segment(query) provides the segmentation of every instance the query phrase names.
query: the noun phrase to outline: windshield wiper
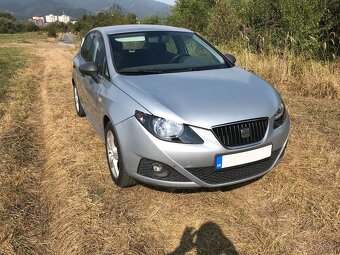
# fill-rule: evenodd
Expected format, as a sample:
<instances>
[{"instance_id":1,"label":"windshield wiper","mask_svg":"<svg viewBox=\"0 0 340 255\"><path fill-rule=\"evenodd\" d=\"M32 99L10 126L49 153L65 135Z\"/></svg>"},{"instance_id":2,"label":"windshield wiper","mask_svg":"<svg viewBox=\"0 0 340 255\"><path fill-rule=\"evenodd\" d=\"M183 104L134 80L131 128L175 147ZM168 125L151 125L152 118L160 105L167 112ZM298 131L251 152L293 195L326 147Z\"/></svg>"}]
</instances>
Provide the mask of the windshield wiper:
<instances>
[{"instance_id":1,"label":"windshield wiper","mask_svg":"<svg viewBox=\"0 0 340 255\"><path fill-rule=\"evenodd\" d=\"M206 70L219 69L227 67L224 65L215 65L213 66L201 66L191 67L180 69L177 70L179 71L183 71L185 72L190 71L188 72L193 71L202 71Z\"/></svg>"},{"instance_id":2,"label":"windshield wiper","mask_svg":"<svg viewBox=\"0 0 340 255\"><path fill-rule=\"evenodd\" d=\"M139 69L135 70L123 70L119 72L122 74L160 74L164 72L161 70L154 70L142 69Z\"/></svg>"}]
</instances>

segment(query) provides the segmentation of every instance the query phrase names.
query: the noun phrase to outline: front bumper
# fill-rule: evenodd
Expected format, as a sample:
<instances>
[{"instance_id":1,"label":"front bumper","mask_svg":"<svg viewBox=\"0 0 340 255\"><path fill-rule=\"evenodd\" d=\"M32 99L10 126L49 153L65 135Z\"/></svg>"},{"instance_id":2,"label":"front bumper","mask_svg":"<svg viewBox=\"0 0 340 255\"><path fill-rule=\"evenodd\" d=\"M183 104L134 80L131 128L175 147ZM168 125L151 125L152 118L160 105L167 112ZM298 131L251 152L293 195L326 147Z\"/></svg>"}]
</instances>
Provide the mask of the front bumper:
<instances>
[{"instance_id":1,"label":"front bumper","mask_svg":"<svg viewBox=\"0 0 340 255\"><path fill-rule=\"evenodd\" d=\"M211 188L237 184L243 182L258 178L268 172L279 162L287 144L290 128L290 120L288 115L286 120L281 126L274 130L271 123L263 140L257 144L238 148L228 149L223 147L213 134L212 131L195 127L190 127L204 140L204 144L182 144L163 141L158 139L151 134L133 117L115 126L117 133L126 170L130 176L142 182L153 185L180 188L185 188L206 187ZM271 144L272 144L272 156L265 160L248 164L244 166L230 168L217 172L214 167L216 155L240 152L256 149ZM148 166L151 170L150 166L153 162L160 162L170 169L171 173L170 178L159 178L147 172Z\"/></svg>"}]
</instances>

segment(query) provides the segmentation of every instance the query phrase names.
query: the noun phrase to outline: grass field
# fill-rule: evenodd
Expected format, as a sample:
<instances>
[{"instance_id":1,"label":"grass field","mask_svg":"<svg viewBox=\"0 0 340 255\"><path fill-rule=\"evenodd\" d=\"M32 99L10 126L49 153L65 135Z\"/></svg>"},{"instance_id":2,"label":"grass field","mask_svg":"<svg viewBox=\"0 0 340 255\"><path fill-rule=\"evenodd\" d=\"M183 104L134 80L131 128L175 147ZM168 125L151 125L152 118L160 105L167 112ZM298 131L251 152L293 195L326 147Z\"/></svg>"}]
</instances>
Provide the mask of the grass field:
<instances>
[{"instance_id":1,"label":"grass field","mask_svg":"<svg viewBox=\"0 0 340 255\"><path fill-rule=\"evenodd\" d=\"M104 146L86 120L77 118L73 106L71 83L72 59L75 49L38 37L25 44L21 41L28 37L24 35L0 36L0 59L2 74L0 78L1 97L0 105L0 156L0 254L235 254L316 254L340 254L340 203L339 171L340 167L340 62L324 63L291 56L257 55L242 50L236 53L239 65L272 82L282 94L292 119L292 129L288 149L281 164L264 177L254 182L232 189L181 191L165 190L139 185L126 189L120 189L113 185L106 163Z\"/></svg>"},{"instance_id":2,"label":"grass field","mask_svg":"<svg viewBox=\"0 0 340 255\"><path fill-rule=\"evenodd\" d=\"M21 68L25 68L25 65L27 61L27 54L25 54L25 50L21 48L15 47L13 48L7 47L5 48L0 48L0 69L2 74L0 77L0 98L3 99L10 84L11 79L16 75L17 71Z\"/></svg>"},{"instance_id":3,"label":"grass field","mask_svg":"<svg viewBox=\"0 0 340 255\"><path fill-rule=\"evenodd\" d=\"M34 42L47 39L47 36L44 34L42 33L33 32L29 33L11 34L0 34L0 41L3 46L6 43L28 43L26 44L34 43Z\"/></svg>"}]
</instances>

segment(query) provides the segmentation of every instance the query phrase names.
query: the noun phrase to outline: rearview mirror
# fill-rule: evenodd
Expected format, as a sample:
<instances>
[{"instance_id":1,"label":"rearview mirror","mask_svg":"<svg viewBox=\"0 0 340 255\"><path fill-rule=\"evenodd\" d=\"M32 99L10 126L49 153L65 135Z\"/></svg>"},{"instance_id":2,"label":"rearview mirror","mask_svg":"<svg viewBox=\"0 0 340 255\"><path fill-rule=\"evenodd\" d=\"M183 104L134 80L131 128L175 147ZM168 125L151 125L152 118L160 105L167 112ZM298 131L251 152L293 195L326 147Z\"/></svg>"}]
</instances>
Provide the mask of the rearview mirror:
<instances>
[{"instance_id":1,"label":"rearview mirror","mask_svg":"<svg viewBox=\"0 0 340 255\"><path fill-rule=\"evenodd\" d=\"M231 54L225 53L224 56L231 62L235 64L236 63L236 59L235 56L234 56Z\"/></svg>"},{"instance_id":2,"label":"rearview mirror","mask_svg":"<svg viewBox=\"0 0 340 255\"><path fill-rule=\"evenodd\" d=\"M91 77L95 80L96 83L99 83L100 79L99 74L98 76L99 70L99 66L94 62L87 62L79 66L79 70L81 73L81 74L90 76Z\"/></svg>"}]
</instances>

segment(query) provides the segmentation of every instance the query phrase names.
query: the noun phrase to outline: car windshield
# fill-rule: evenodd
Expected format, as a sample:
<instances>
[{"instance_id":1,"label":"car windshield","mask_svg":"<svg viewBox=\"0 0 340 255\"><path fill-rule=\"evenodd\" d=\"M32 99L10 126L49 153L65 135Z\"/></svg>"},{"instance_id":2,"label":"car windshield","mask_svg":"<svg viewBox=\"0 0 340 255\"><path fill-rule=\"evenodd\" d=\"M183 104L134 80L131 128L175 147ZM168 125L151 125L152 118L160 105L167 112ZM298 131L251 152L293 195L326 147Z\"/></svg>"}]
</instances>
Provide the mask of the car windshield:
<instances>
[{"instance_id":1,"label":"car windshield","mask_svg":"<svg viewBox=\"0 0 340 255\"><path fill-rule=\"evenodd\" d=\"M194 71L225 68L230 67L229 63L226 63L222 56L211 47L198 36L193 33L181 32L144 32L121 34L109 35L115 65L119 73L124 74L155 74L173 72L177 72Z\"/></svg>"}]
</instances>

